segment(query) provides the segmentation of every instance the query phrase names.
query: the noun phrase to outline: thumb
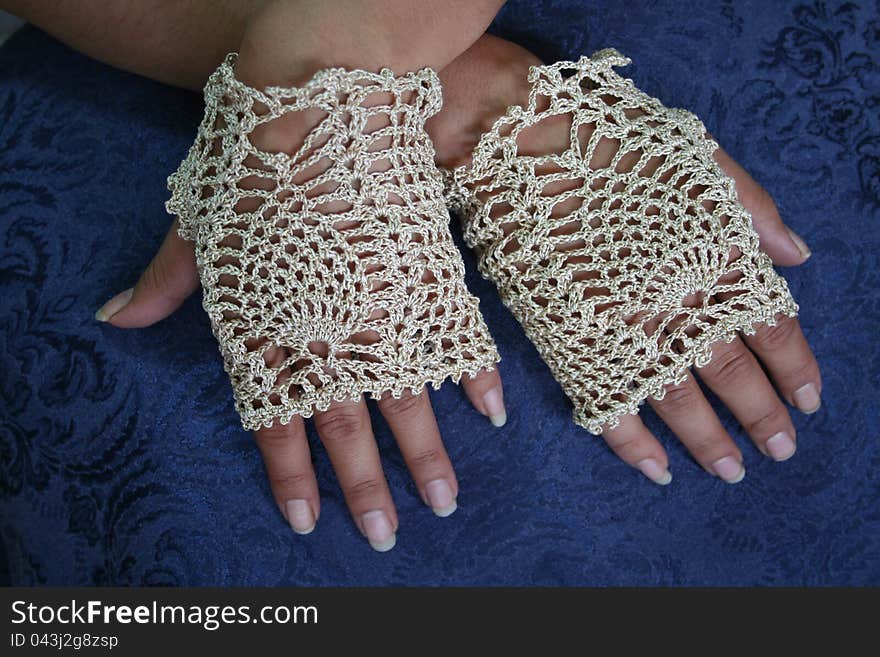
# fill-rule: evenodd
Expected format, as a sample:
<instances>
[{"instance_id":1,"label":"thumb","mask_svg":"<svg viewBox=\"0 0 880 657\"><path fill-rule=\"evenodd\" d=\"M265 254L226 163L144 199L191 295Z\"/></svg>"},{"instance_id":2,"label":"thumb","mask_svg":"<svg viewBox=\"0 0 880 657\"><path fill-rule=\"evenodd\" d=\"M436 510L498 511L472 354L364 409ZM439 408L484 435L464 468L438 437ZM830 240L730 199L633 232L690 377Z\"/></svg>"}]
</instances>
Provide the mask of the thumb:
<instances>
[{"instance_id":1,"label":"thumb","mask_svg":"<svg viewBox=\"0 0 880 657\"><path fill-rule=\"evenodd\" d=\"M175 219L158 252L141 276L136 285L116 295L97 311L94 318L121 328L138 328L151 325L173 313L198 287L199 279L196 267L193 244L180 237L177 232L179 222Z\"/></svg>"},{"instance_id":2,"label":"thumb","mask_svg":"<svg viewBox=\"0 0 880 657\"><path fill-rule=\"evenodd\" d=\"M804 241L782 221L775 203L767 191L762 187L737 163L720 147L715 153L715 158L722 170L734 179L739 200L752 216L752 223L760 238L761 249L778 265L785 266L800 265L810 257L811 253Z\"/></svg>"}]
</instances>

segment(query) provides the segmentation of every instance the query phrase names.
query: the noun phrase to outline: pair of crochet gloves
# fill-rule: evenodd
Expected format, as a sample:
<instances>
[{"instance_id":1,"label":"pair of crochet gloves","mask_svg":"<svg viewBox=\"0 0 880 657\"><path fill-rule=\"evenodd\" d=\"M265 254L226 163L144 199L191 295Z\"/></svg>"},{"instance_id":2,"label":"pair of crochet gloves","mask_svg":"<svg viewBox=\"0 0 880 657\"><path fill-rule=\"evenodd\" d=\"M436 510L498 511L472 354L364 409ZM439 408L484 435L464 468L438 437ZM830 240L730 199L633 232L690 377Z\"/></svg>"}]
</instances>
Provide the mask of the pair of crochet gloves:
<instances>
[{"instance_id":1,"label":"pair of crochet gloves","mask_svg":"<svg viewBox=\"0 0 880 657\"><path fill-rule=\"evenodd\" d=\"M326 409L332 401L408 391L493 367L500 358L473 296L465 288L463 263L449 233L449 207L461 213L466 243L478 252L480 272L492 281L574 405L574 422L597 434L649 397L662 398L665 384L681 382L690 366L707 364L711 345L798 311L785 283L762 252L748 212L738 202L733 180L724 175L712 156L717 147L693 114L665 107L614 71L630 61L611 49L588 58L531 68L528 104L511 107L480 140L470 163L453 171L439 171L424 123L442 107L437 73L427 69L397 77L390 71L322 70L300 88L252 88L235 79L235 55L229 55L205 87L206 112L193 147L169 183L168 211L179 216L181 236L195 241L205 306L222 353L244 428L254 429ZM321 117L293 152L266 152L253 145L252 131L296 111ZM570 125L568 147L552 152L524 152L520 136L548 121Z\"/></svg>"}]
</instances>

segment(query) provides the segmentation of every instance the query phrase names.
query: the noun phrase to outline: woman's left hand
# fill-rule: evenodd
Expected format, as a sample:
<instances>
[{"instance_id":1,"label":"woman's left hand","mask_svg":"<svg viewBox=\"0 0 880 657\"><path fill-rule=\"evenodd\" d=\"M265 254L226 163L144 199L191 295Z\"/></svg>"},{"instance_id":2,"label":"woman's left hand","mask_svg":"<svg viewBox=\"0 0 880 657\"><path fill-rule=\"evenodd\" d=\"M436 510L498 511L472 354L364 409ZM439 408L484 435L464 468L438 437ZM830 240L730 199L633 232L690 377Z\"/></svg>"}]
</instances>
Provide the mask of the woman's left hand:
<instances>
[{"instance_id":1,"label":"woman's left hand","mask_svg":"<svg viewBox=\"0 0 880 657\"><path fill-rule=\"evenodd\" d=\"M818 365L797 319L781 316L775 326L760 326L754 335L744 335L728 343L715 343L711 363L695 370L679 385L668 386L663 401L649 400L650 405L707 471L732 484L741 480L745 473L741 453L697 384L698 376L728 407L763 454L780 462L791 457L796 449L796 431L785 405L790 404L808 415L820 407L822 383ZM441 73L445 95L445 109L428 124L441 166L451 169L467 162L479 138L510 105L522 104L530 92L527 77L529 66L542 64L535 56L515 44L486 35ZM811 254L803 240L784 224L770 195L721 148L714 154L722 169L735 180L738 196L744 207L750 212L763 249L778 266L802 265ZM603 438L619 457L659 484L671 482L666 451L637 415L622 416L619 426L603 431ZM570 124L548 123L547 127L523 137L522 149L544 154L568 145Z\"/></svg>"}]
</instances>

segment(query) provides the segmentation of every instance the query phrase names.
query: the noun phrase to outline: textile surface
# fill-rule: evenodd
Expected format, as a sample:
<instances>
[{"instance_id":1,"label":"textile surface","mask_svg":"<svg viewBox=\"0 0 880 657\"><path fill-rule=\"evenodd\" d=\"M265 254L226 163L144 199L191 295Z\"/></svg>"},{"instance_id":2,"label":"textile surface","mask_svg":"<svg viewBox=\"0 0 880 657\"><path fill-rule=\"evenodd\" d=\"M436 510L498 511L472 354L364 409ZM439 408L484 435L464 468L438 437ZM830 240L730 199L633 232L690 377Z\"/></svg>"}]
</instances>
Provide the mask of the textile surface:
<instances>
[{"instance_id":1,"label":"textile surface","mask_svg":"<svg viewBox=\"0 0 880 657\"><path fill-rule=\"evenodd\" d=\"M723 421L743 448L748 476L734 487L704 473L649 410L642 412L669 450L674 483L660 488L617 459L600 440L572 423L569 403L489 283L476 274L473 257L466 255L467 276L501 352L509 422L498 430L472 408L459 388L447 383L431 397L460 482L459 511L439 519L422 504L384 422L372 408L386 472L401 518L396 549L375 554L352 524L323 449L310 432L322 499L321 518L313 535L296 537L277 512L252 437L240 428L216 345L196 294L175 315L149 329L125 331L95 322L92 314L108 297L133 284L168 230L165 179L187 153L202 113L201 97L117 71L76 54L33 28L22 29L0 48L0 533L9 582L19 584L323 585L813 585L880 584L880 454L876 392L880 384L880 17L878 1L691 2L685 17L672 0L517 2L508 3L492 29L551 61L615 46L634 60L626 75L667 105L692 109L724 147L774 194L784 218L813 248L809 263L784 271L824 373L823 408L812 416L794 415L800 441L797 456L779 465L760 455L726 411L717 406Z\"/></svg>"},{"instance_id":2,"label":"textile surface","mask_svg":"<svg viewBox=\"0 0 880 657\"><path fill-rule=\"evenodd\" d=\"M734 179L725 175L714 157L718 147L697 117L686 110L667 108L614 70L631 62L615 49L605 49L576 62L564 61L531 69L529 102L508 110L481 139L470 163L454 172L460 190L452 190L453 206L461 212L465 242L476 251L480 273L497 284L502 300L518 320L574 406L573 421L596 435L617 426L623 416L637 413L645 399L664 399L668 384L682 384L693 367L706 367L718 342L732 342L741 332L754 334L757 324L776 324L778 315L796 316L797 307L767 254L762 252L749 214L739 202ZM559 141L541 148L556 132Z\"/></svg>"},{"instance_id":3,"label":"textile surface","mask_svg":"<svg viewBox=\"0 0 880 657\"><path fill-rule=\"evenodd\" d=\"M253 430L327 410L332 402L412 393L494 367L500 358L479 311L479 301L466 289L463 262L450 233L442 180L425 122L441 108L441 84L436 72L429 69L397 77L387 68L381 73L332 69L321 71L299 88L256 90L234 78L237 55L229 55L205 85L206 113L190 153L168 181L172 196L165 208L179 219L179 236L193 241L205 308L229 373L243 427ZM317 111L322 114L292 156L257 147L259 132L295 114Z\"/></svg>"}]
</instances>

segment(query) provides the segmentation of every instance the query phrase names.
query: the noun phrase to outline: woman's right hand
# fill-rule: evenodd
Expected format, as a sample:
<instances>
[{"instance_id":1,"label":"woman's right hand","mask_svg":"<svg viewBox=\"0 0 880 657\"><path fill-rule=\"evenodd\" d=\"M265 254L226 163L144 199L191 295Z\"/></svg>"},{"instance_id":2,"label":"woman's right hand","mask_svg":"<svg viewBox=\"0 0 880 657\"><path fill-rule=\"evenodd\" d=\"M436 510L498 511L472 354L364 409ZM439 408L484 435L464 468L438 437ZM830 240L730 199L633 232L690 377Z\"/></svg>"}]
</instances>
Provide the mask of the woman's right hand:
<instances>
[{"instance_id":1,"label":"woman's right hand","mask_svg":"<svg viewBox=\"0 0 880 657\"><path fill-rule=\"evenodd\" d=\"M399 522L395 506L383 471L366 404L363 399L357 402L336 402L328 410L314 414L315 428L329 456L355 523L374 549L384 551L394 546ZM393 433L422 499L439 517L449 516L457 508L458 484L453 466L445 449L427 391L418 394L378 400L377 405ZM120 328L139 328L151 325L172 314L199 286L192 242L185 241L178 234L175 220L158 252L134 286L114 297L98 311L97 318ZM303 418L295 417L287 424L278 423L256 431L254 435L264 461L271 490L281 512L295 532L306 535L313 530L320 515L320 498ZM495 426L502 426L506 420L501 379L497 370L482 372L474 378L464 377L461 384L472 405Z\"/></svg>"},{"instance_id":2,"label":"woman's right hand","mask_svg":"<svg viewBox=\"0 0 880 657\"><path fill-rule=\"evenodd\" d=\"M287 61L307 62L314 69L336 64L371 68L366 47L360 49L358 63L327 58L327 42L309 46L309 41L294 38L297 33L312 34L332 28L331 40L345 38L345 21L354 22L348 34L359 34L370 17L358 16L356 11L328 16L326 10L337 6L331 3L286 3L273 3L252 22L244 37L235 75L252 86L285 85L298 82L310 72L283 63ZM327 410L314 415L314 426L331 460L356 525L376 550L385 551L394 547L399 520L382 467L366 403L361 401L335 402ZM439 516L447 516L457 508L458 484L426 390L397 399L387 396L376 403L394 435L423 500ZM176 219L155 257L133 287L110 299L95 316L123 329L149 326L173 313L199 286L193 243L180 238ZM264 460L270 486L279 508L295 532L306 535L313 530L320 515L320 498L303 420L296 416L287 424L277 423L254 434ZM499 371L483 371L473 378L463 377L462 386L476 409L498 427L507 420ZM264 150L290 152L312 127L300 112L265 126L251 135L255 145ZM346 38L346 47L357 51L355 39ZM376 43L375 57L386 57L381 45ZM267 352L266 359L282 358L283 354ZM476 23L473 39L486 27ZM271 53L271 44L276 44L284 52ZM314 56L307 59L302 56L311 46ZM354 3L364 12L365 3ZM487 25L494 13L483 19Z\"/></svg>"}]
</instances>

